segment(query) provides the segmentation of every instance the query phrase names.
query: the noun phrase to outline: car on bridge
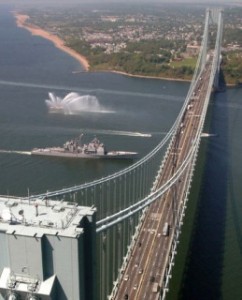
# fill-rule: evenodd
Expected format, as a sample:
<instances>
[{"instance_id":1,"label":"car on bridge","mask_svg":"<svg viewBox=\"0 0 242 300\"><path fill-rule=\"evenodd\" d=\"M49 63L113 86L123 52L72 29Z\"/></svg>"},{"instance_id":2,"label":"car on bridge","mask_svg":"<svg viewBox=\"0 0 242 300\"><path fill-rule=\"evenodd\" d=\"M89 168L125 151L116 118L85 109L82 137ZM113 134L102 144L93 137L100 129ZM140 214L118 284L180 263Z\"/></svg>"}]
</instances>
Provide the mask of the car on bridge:
<instances>
[{"instance_id":1,"label":"car on bridge","mask_svg":"<svg viewBox=\"0 0 242 300\"><path fill-rule=\"evenodd\" d=\"M124 277L124 281L128 281L129 277L129 275L127 273Z\"/></svg>"}]
</instances>

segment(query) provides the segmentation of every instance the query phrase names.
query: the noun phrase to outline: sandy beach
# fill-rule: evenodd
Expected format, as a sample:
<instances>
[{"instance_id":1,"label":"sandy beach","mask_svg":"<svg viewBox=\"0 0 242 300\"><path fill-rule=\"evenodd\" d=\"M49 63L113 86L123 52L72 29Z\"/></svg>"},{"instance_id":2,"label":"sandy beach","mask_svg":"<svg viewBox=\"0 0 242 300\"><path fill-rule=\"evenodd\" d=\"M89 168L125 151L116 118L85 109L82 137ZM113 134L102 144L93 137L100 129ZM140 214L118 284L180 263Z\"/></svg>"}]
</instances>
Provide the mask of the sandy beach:
<instances>
[{"instance_id":1,"label":"sandy beach","mask_svg":"<svg viewBox=\"0 0 242 300\"><path fill-rule=\"evenodd\" d=\"M30 16L26 15L19 14L15 12L14 14L16 19L17 26L20 27L24 28L31 32L33 36L34 35L40 36L53 42L56 47L61 50L67 53L77 60L83 67L86 71L89 69L89 63L87 59L72 49L66 46L65 47L64 41L59 38L59 37L44 30L36 26L30 24L26 24L26 21L30 18L28 17Z\"/></svg>"},{"instance_id":2,"label":"sandy beach","mask_svg":"<svg viewBox=\"0 0 242 300\"><path fill-rule=\"evenodd\" d=\"M187 79L176 78L162 77L154 76L142 75L132 74L121 71L111 70L109 71L105 71L107 72L111 72L127 76L132 77L143 78L154 79L163 80L172 81L187 82L191 82L191 80Z\"/></svg>"}]
</instances>

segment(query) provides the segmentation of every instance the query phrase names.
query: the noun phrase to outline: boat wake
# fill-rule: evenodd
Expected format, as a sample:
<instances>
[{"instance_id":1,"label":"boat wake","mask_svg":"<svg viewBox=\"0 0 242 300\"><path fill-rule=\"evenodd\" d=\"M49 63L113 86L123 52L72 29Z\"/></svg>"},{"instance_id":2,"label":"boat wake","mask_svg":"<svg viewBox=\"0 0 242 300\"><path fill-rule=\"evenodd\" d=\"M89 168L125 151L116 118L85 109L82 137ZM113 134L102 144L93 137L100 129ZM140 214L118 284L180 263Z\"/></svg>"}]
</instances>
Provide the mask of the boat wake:
<instances>
[{"instance_id":1,"label":"boat wake","mask_svg":"<svg viewBox=\"0 0 242 300\"><path fill-rule=\"evenodd\" d=\"M68 94L63 98L61 98L57 96L53 93L49 92L49 99L45 100L45 101L50 113L58 113L67 115L80 114L84 112L95 113L114 113L114 111L112 111L108 110L101 106L96 96L86 95L81 95L77 93L73 92L72 92Z\"/></svg>"},{"instance_id":2,"label":"boat wake","mask_svg":"<svg viewBox=\"0 0 242 300\"><path fill-rule=\"evenodd\" d=\"M14 154L12 153L16 154L27 155L31 155L31 152L27 151L23 151L11 150L1 150L0 148L0 153L10 153Z\"/></svg>"},{"instance_id":3,"label":"boat wake","mask_svg":"<svg viewBox=\"0 0 242 300\"><path fill-rule=\"evenodd\" d=\"M128 131L124 131L108 130L91 130L92 133L99 134L111 135L128 136L139 137L143 137L147 138L152 137L152 134L148 133L134 132ZM89 130L82 130L86 132Z\"/></svg>"}]
</instances>

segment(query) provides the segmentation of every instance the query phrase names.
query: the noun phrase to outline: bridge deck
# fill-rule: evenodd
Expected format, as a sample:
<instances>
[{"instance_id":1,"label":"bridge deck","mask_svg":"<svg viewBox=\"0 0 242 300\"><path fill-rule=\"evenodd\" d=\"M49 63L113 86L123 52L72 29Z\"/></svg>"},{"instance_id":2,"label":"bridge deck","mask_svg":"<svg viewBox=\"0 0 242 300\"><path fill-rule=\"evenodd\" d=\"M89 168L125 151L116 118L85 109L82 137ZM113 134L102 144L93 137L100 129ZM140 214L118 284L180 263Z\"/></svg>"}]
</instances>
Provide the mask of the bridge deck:
<instances>
[{"instance_id":1,"label":"bridge deck","mask_svg":"<svg viewBox=\"0 0 242 300\"><path fill-rule=\"evenodd\" d=\"M127 266L119 283L118 290L113 299L126 299L139 300L158 299L160 294L159 290L162 289L166 274L165 270L169 257L169 250L171 246L175 225L177 221L177 212L183 203L189 179L190 168L188 168L179 181L170 188L163 197L154 202L148 209ZM187 156L195 138L198 130L201 116L209 84L209 79L211 71L211 61L209 61L204 69L202 76L198 80L191 98L182 119L180 126L175 134L170 151L161 173L157 187L158 188L170 179ZM168 223L169 227L167 231L163 232L164 224Z\"/></svg>"}]
</instances>

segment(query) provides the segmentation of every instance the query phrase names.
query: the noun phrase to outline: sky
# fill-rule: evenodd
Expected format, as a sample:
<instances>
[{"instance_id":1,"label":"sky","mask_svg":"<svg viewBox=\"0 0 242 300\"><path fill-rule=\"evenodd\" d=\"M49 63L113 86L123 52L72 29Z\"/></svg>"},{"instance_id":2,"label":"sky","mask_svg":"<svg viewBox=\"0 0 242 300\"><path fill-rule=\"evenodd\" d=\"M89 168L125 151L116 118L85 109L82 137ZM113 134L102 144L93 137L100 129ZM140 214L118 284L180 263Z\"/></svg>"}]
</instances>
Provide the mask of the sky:
<instances>
[{"instance_id":1,"label":"sky","mask_svg":"<svg viewBox=\"0 0 242 300\"><path fill-rule=\"evenodd\" d=\"M78 3L105 3L103 2L109 3L107 2L114 3L122 2L133 3L150 3L154 2L159 3L180 3L189 2L198 4L213 3L221 4L226 3L231 3L229 4L236 3L242 3L242 0L203 0L205 1L197 0L146 0L0 0L0 4L3 3L11 3L22 4L29 3L33 4L42 3L56 3L60 4L61 3L65 4Z\"/></svg>"},{"instance_id":2,"label":"sky","mask_svg":"<svg viewBox=\"0 0 242 300\"><path fill-rule=\"evenodd\" d=\"M144 4L161 3L159 4L166 3L174 4L177 3L187 3L207 5L213 4L214 5L237 5L242 6L242 0L202 0L204 1L198 0L0 0L0 4L15 4L18 8L22 5L35 6L52 5L58 4L59 6L63 5L63 6L75 4L92 4L98 3L96 4L119 3L140 4Z\"/></svg>"}]
</instances>

